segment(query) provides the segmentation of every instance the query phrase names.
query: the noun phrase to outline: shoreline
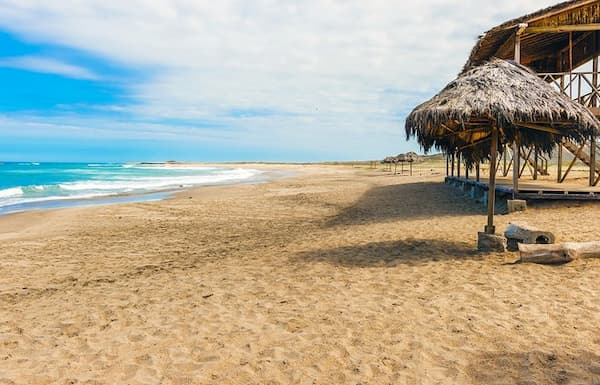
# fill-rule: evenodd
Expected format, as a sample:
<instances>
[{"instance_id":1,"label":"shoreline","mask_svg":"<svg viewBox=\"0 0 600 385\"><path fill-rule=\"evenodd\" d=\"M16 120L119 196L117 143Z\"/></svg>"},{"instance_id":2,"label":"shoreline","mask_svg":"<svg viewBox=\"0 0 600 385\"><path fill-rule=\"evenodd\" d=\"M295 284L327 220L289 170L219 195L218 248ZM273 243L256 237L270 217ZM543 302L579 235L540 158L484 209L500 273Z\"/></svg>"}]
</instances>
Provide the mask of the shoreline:
<instances>
[{"instance_id":1,"label":"shoreline","mask_svg":"<svg viewBox=\"0 0 600 385\"><path fill-rule=\"evenodd\" d=\"M9 215L26 212L65 209L80 207L86 207L133 203L157 201L164 200L181 193L199 188L214 186L225 186L241 184L246 184L263 183L271 179L293 176L293 174L287 174L275 169L262 167L262 164L236 163L223 164L209 163L172 163L167 162L159 163L154 163L142 162L139 164L175 166L204 167L227 168L231 167L242 168L257 170L260 168L261 173L246 179L212 182L184 187L163 189L150 189L146 191L127 193L120 193L101 195L84 198L70 198L52 197L42 200L8 205L0 207L0 218Z\"/></svg>"}]
</instances>

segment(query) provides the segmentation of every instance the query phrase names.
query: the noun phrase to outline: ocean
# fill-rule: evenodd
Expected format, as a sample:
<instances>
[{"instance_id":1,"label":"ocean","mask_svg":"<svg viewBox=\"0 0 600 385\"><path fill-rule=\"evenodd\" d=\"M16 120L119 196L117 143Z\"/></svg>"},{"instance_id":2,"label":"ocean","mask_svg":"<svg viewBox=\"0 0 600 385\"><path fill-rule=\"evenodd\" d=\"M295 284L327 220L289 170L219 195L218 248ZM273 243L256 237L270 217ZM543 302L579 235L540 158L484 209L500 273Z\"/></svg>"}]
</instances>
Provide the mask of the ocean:
<instances>
[{"instance_id":1,"label":"ocean","mask_svg":"<svg viewBox=\"0 0 600 385\"><path fill-rule=\"evenodd\" d=\"M211 167L169 164L139 163L49 163L27 162L0 162L0 215L14 212L38 209L84 205L153 200L162 199L173 191L195 186L242 182L254 179L262 172L257 170L228 167Z\"/></svg>"}]
</instances>

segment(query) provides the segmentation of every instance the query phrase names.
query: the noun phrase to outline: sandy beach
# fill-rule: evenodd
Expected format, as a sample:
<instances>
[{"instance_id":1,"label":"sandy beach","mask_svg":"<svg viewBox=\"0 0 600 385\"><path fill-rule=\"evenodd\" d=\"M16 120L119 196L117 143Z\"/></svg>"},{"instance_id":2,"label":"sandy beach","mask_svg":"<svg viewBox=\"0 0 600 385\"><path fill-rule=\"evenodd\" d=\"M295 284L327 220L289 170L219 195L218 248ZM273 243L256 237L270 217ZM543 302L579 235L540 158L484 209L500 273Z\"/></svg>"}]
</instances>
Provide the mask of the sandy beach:
<instances>
[{"instance_id":1,"label":"sandy beach","mask_svg":"<svg viewBox=\"0 0 600 385\"><path fill-rule=\"evenodd\" d=\"M163 201L30 212L0 217L0 384L531 384L600 384L600 259L577 260L561 267L514 263L519 254L476 253L476 236L485 223L485 209L442 182L442 171L421 167L410 177L350 166L269 165L262 167L295 175L265 183L198 188ZM517 219L554 232L559 241L600 240L600 203L563 202L531 205L527 212L496 216L498 231Z\"/></svg>"}]
</instances>

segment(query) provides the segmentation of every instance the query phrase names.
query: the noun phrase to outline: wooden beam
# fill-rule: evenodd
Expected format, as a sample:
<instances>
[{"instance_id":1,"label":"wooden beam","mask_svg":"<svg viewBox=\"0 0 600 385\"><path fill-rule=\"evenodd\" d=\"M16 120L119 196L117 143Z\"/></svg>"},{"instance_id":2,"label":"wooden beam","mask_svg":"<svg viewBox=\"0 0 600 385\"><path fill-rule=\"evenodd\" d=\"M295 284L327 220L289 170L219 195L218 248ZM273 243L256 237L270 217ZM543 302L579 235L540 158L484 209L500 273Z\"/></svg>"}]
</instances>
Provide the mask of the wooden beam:
<instances>
[{"instance_id":1,"label":"wooden beam","mask_svg":"<svg viewBox=\"0 0 600 385\"><path fill-rule=\"evenodd\" d=\"M575 32L579 32L596 31L600 30L600 23L591 23L587 24L578 24L555 26L530 26L525 29L525 33L554 33Z\"/></svg>"},{"instance_id":2,"label":"wooden beam","mask_svg":"<svg viewBox=\"0 0 600 385\"><path fill-rule=\"evenodd\" d=\"M525 167L529 165L528 163L529 161L532 150L531 146L530 148L529 146L529 150L525 158L524 157L524 162L522 167L519 173L519 177L522 176L523 173L525 169ZM520 154L519 155L520 157Z\"/></svg>"},{"instance_id":3,"label":"wooden beam","mask_svg":"<svg viewBox=\"0 0 600 385\"><path fill-rule=\"evenodd\" d=\"M518 125L527 128L531 129L550 133L560 135L562 134L561 131L551 127L548 127L537 124L522 122L520 122L516 124Z\"/></svg>"},{"instance_id":4,"label":"wooden beam","mask_svg":"<svg viewBox=\"0 0 600 385\"><path fill-rule=\"evenodd\" d=\"M565 173L561 178L559 182L560 183L562 183L565 179L572 168L574 164L577 160L583 149L585 145L585 141L584 143L580 145L580 146L574 155L574 156L569 165L566 172Z\"/></svg>"}]
</instances>

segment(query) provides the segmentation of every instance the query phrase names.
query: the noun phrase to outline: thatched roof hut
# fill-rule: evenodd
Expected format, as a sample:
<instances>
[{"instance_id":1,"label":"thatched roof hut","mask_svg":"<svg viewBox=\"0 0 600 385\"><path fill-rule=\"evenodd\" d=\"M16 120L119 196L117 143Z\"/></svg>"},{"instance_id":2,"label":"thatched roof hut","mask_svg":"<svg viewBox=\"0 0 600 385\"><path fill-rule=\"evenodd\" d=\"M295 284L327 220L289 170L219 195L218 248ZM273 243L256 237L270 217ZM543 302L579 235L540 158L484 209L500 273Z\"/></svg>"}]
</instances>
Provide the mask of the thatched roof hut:
<instances>
[{"instance_id":1,"label":"thatched roof hut","mask_svg":"<svg viewBox=\"0 0 600 385\"><path fill-rule=\"evenodd\" d=\"M556 90L527 68L519 64L499 59L494 59L463 72L430 100L416 107L408 116L405 124L407 139L415 136L425 152L434 147L449 153L459 150L468 165L488 158L490 162L488 221L485 232L494 235L495 229L493 224L496 166L496 154L504 148L503 144L510 143L527 146L535 145L538 150L550 154L555 144L566 138L579 142L600 132L600 123L589 110Z\"/></svg>"},{"instance_id":2,"label":"thatched roof hut","mask_svg":"<svg viewBox=\"0 0 600 385\"><path fill-rule=\"evenodd\" d=\"M434 147L448 153L456 151L461 152L467 163L475 163L490 157L490 148L492 128L497 128L499 132L498 150L502 150L500 144L513 142L518 134L519 144L525 146L535 145L541 151L549 154L553 148L563 137L579 142L600 130L600 123L588 109L561 94L550 85L542 80L526 67L515 63L499 59L493 59L483 65L473 68L461 74L430 100L416 107L407 118L405 126L407 138L415 136L426 152Z\"/></svg>"}]
</instances>

